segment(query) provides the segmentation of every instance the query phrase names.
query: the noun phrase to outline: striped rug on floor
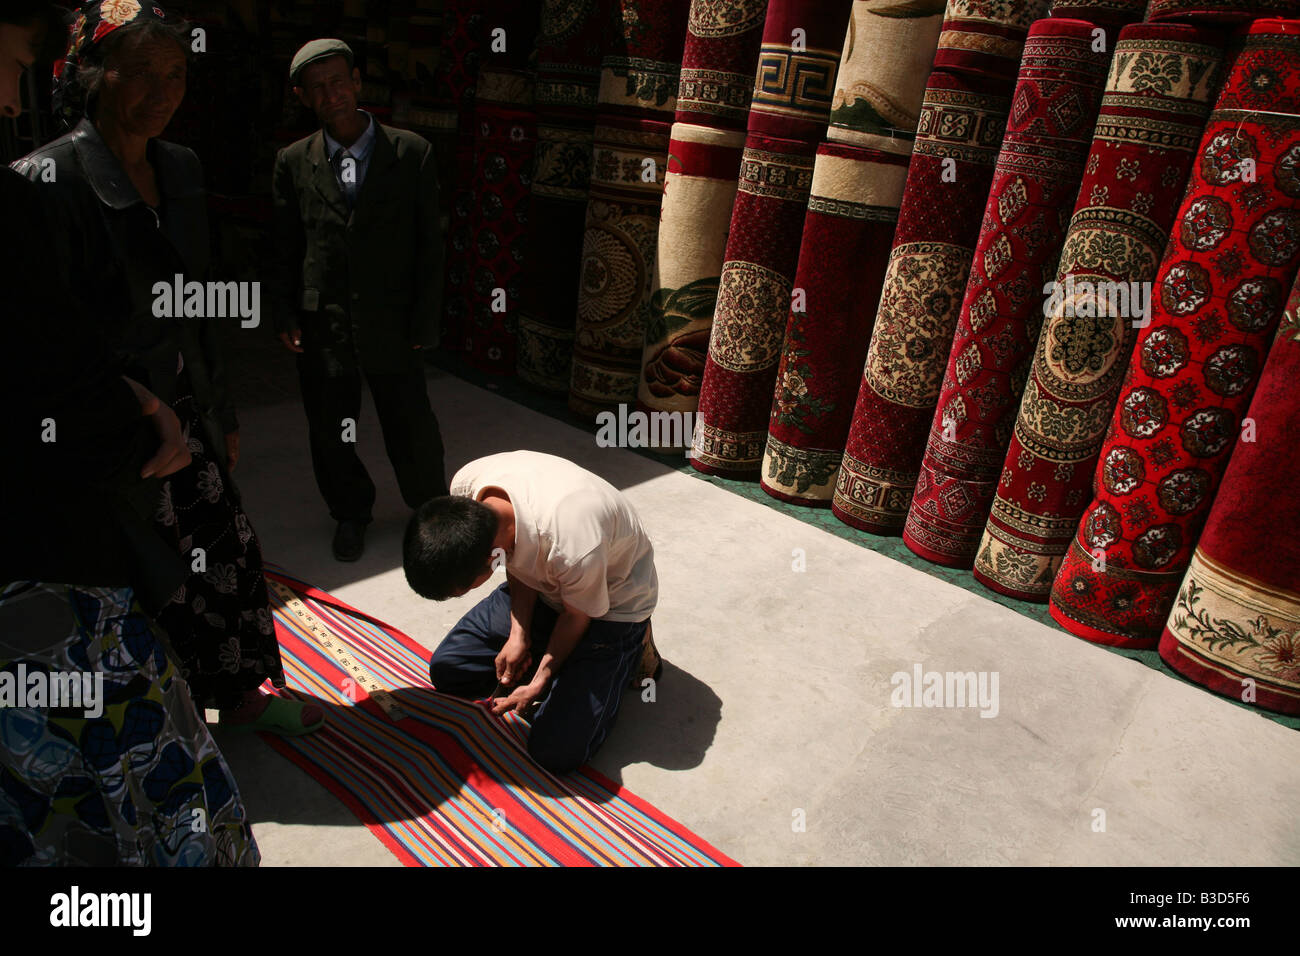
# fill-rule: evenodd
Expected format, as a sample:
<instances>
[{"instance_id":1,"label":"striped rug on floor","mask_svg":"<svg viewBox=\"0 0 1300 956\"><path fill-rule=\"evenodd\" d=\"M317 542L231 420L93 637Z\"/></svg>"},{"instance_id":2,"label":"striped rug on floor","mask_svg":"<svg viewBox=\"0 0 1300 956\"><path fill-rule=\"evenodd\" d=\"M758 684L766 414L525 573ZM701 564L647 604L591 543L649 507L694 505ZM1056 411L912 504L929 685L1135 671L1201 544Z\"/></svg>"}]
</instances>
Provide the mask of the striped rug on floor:
<instances>
[{"instance_id":1,"label":"striped rug on floor","mask_svg":"<svg viewBox=\"0 0 1300 956\"><path fill-rule=\"evenodd\" d=\"M356 662L377 678L406 716L394 721L362 688L363 681L325 650L273 589L270 597L288 685L284 697L318 702L328 713L324 729L296 739L263 734L268 743L334 793L405 865L706 866L737 864L678 823L588 767L558 778L537 766L526 753L527 722L514 716L495 718L483 706L435 692L427 677L430 652L405 634L271 566L267 579L287 585Z\"/></svg>"}]
</instances>

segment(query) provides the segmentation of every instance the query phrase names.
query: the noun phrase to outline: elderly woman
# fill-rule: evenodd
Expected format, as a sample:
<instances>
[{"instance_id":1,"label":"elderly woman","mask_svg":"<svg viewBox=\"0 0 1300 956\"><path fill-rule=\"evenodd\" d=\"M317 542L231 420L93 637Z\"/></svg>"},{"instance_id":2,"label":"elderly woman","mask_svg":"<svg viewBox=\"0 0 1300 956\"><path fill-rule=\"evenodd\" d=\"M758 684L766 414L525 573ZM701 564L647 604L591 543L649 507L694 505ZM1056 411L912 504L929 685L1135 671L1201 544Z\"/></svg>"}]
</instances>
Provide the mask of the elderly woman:
<instances>
[{"instance_id":1,"label":"elderly woman","mask_svg":"<svg viewBox=\"0 0 1300 956\"><path fill-rule=\"evenodd\" d=\"M184 469L191 459L176 414L137 383L121 376L98 324L69 300L61 262L49 254L55 239L46 226L41 189L0 168L0 294L5 302L6 346L0 353L0 444L9 456L2 472L6 528L0 559L0 846L0 865L256 865L260 858L235 781L140 606L165 602L186 574L186 564L153 529L151 521L162 478ZM8 0L0 9L0 113L19 115L18 77L38 56L43 36L64 30L44 0ZM54 686L69 687L68 677L79 684L80 700L52 699ZM27 700L12 699L20 675Z\"/></svg>"},{"instance_id":2,"label":"elderly woman","mask_svg":"<svg viewBox=\"0 0 1300 956\"><path fill-rule=\"evenodd\" d=\"M159 139L185 95L189 32L158 7L133 0L100 0L80 8L65 58L55 65L55 108L67 121L80 117L73 131L13 164L57 200L59 249L69 257L75 288L96 302L129 374L174 408L185 430L194 463L164 482L156 520L192 570L157 618L177 655L197 705L218 707L224 728L298 734L316 730L324 720L321 708L259 693L265 679L284 685L258 542L228 471L238 457L237 425L225 396L219 345L220 319L170 318L167 310L155 309L155 284L204 279L209 265L208 231L201 165L193 151ZM203 424L214 417L221 422L215 430Z\"/></svg>"}]
</instances>

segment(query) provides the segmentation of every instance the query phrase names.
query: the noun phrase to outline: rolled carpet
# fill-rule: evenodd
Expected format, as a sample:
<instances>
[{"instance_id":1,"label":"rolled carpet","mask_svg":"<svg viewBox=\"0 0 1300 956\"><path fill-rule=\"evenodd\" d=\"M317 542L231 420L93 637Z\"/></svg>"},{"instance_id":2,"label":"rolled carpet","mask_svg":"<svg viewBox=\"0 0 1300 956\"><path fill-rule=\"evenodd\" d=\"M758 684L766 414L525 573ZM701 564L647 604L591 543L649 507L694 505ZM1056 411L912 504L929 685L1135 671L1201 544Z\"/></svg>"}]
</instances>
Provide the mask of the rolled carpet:
<instances>
[{"instance_id":1,"label":"rolled carpet","mask_svg":"<svg viewBox=\"0 0 1300 956\"><path fill-rule=\"evenodd\" d=\"M654 285L642 354L642 369L637 396L639 408L652 412L693 413L698 405L727 239L736 194L745 133L678 122L673 125L658 236L658 251L654 273ZM682 439L689 445L689 434Z\"/></svg>"},{"instance_id":2,"label":"rolled carpet","mask_svg":"<svg viewBox=\"0 0 1300 956\"><path fill-rule=\"evenodd\" d=\"M480 72L477 84L474 192L476 199L469 240L468 315L465 339L466 362L488 374L515 375L517 316L521 303L522 268L529 245L528 212L536 127L532 104L533 82L528 73L484 68Z\"/></svg>"},{"instance_id":3,"label":"rolled carpet","mask_svg":"<svg viewBox=\"0 0 1300 956\"><path fill-rule=\"evenodd\" d=\"M781 500L803 504L829 506L853 409L853 402L881 288L907 174L908 155L827 142L818 149L794 287L796 299L790 311L771 410L761 483L763 490Z\"/></svg>"},{"instance_id":4,"label":"rolled carpet","mask_svg":"<svg viewBox=\"0 0 1300 956\"><path fill-rule=\"evenodd\" d=\"M586 215L569 406L578 415L594 415L601 410L634 399L645 330L650 308L650 292L657 248L664 172L667 166L670 123L606 115L595 129L592 180Z\"/></svg>"},{"instance_id":5,"label":"rolled carpet","mask_svg":"<svg viewBox=\"0 0 1300 956\"><path fill-rule=\"evenodd\" d=\"M1300 260L1300 72L1293 67L1300 52L1300 20L1257 20L1251 27L1210 118L1157 282L1150 325L1141 331L1096 472L1094 495L1052 587L1050 612L1070 632L1095 642L1138 648L1155 646L1167 619L1228 458L1243 428L1242 420Z\"/></svg>"},{"instance_id":6,"label":"rolled carpet","mask_svg":"<svg viewBox=\"0 0 1300 956\"><path fill-rule=\"evenodd\" d=\"M700 472L748 479L757 478L766 438L766 418L771 399L771 384L782 349L785 317L789 308L815 158L814 144L749 132L744 149L737 198L733 208L704 373L690 462Z\"/></svg>"},{"instance_id":7,"label":"rolled carpet","mask_svg":"<svg viewBox=\"0 0 1300 956\"><path fill-rule=\"evenodd\" d=\"M1125 25L1143 22L1148 4L1147 0L1053 0L1047 16L1052 18L1077 19L1092 23L1106 31L1107 50L1113 50L1117 34Z\"/></svg>"},{"instance_id":8,"label":"rolled carpet","mask_svg":"<svg viewBox=\"0 0 1300 956\"><path fill-rule=\"evenodd\" d=\"M691 0L675 120L672 130L649 318L644 339L637 402L642 411L693 413L697 408L739 172L766 11L766 0Z\"/></svg>"},{"instance_id":9,"label":"rolled carpet","mask_svg":"<svg viewBox=\"0 0 1300 956\"><path fill-rule=\"evenodd\" d=\"M517 374L522 381L547 392L566 394L570 382L573 336L587 199L590 185L592 152L604 28L612 0L543 0L537 50L537 79L535 91L537 138L531 175L532 189L528 214L527 253L523 267L521 300L517 328Z\"/></svg>"},{"instance_id":10,"label":"rolled carpet","mask_svg":"<svg viewBox=\"0 0 1300 956\"><path fill-rule=\"evenodd\" d=\"M521 304L521 267L527 252L527 218L536 128L533 103L535 77L529 68L529 58L536 42L540 10L536 4L518 5L505 0L485 0L480 7L490 40L480 52L480 65L475 84L474 117L475 150L471 223L467 250L465 356L467 363L482 371L498 375L514 375L517 314ZM493 31L500 30L508 41L503 44L492 41Z\"/></svg>"},{"instance_id":11,"label":"rolled carpet","mask_svg":"<svg viewBox=\"0 0 1300 956\"><path fill-rule=\"evenodd\" d=\"M689 11L676 106L675 121L720 129L745 131L754 87L753 81L766 18L767 0L692 0Z\"/></svg>"},{"instance_id":12,"label":"rolled carpet","mask_svg":"<svg viewBox=\"0 0 1300 956\"><path fill-rule=\"evenodd\" d=\"M1047 15L1049 0L948 0L933 66L934 70L954 71L966 74L1015 79L1030 24Z\"/></svg>"},{"instance_id":13,"label":"rolled carpet","mask_svg":"<svg viewBox=\"0 0 1300 956\"><path fill-rule=\"evenodd\" d=\"M1221 31L1175 24L1140 24L1127 27L1119 37L1083 180L1055 278L1060 288L1075 290L1051 299L987 523L978 550L973 576L991 589L1024 600L1047 601L1053 579L1090 498L1092 476L1137 333L1132 317L1155 277L1213 100L1222 81L1225 37Z\"/></svg>"},{"instance_id":14,"label":"rolled carpet","mask_svg":"<svg viewBox=\"0 0 1300 956\"><path fill-rule=\"evenodd\" d=\"M1216 692L1287 714L1300 714L1300 538L1293 533L1275 534L1276 529L1300 529L1300 497L1295 490L1296 458L1300 450L1300 283L1295 286L1263 372L1247 417L1255 423L1255 441L1238 443L1158 645L1161 656L1173 669Z\"/></svg>"},{"instance_id":15,"label":"rolled carpet","mask_svg":"<svg viewBox=\"0 0 1300 956\"><path fill-rule=\"evenodd\" d=\"M765 443L767 421L789 307L817 145L825 130L850 4L849 0L834 0L811 7L791 0L770 0L764 26L736 202L733 209L696 420L691 465L702 472L748 479L757 478Z\"/></svg>"},{"instance_id":16,"label":"rolled carpet","mask_svg":"<svg viewBox=\"0 0 1300 956\"><path fill-rule=\"evenodd\" d=\"M837 75L826 140L894 152L910 152L926 84L936 50L945 7L945 0L854 0Z\"/></svg>"},{"instance_id":17,"label":"rolled carpet","mask_svg":"<svg viewBox=\"0 0 1300 956\"><path fill-rule=\"evenodd\" d=\"M474 182L475 156L474 99L482 47L486 46L487 32L478 0L448 0L444 12L443 49L447 52L440 62L437 77L440 104L455 115L445 136L452 140L449 168L452 174L441 183L442 190L449 195L448 222L446 241L441 348L453 352L464 352L470 314L468 300L472 219L475 208Z\"/></svg>"},{"instance_id":18,"label":"rolled carpet","mask_svg":"<svg viewBox=\"0 0 1300 956\"><path fill-rule=\"evenodd\" d=\"M1262 17L1295 16L1300 13L1300 3L1295 0L1151 0L1147 15L1147 21L1187 20L1229 23L1238 23Z\"/></svg>"},{"instance_id":19,"label":"rolled carpet","mask_svg":"<svg viewBox=\"0 0 1300 956\"><path fill-rule=\"evenodd\" d=\"M585 226L569 402L570 410L583 417L636 399L645 329L648 323L669 137L674 114L690 0L614 0L602 64L592 183Z\"/></svg>"}]
</instances>

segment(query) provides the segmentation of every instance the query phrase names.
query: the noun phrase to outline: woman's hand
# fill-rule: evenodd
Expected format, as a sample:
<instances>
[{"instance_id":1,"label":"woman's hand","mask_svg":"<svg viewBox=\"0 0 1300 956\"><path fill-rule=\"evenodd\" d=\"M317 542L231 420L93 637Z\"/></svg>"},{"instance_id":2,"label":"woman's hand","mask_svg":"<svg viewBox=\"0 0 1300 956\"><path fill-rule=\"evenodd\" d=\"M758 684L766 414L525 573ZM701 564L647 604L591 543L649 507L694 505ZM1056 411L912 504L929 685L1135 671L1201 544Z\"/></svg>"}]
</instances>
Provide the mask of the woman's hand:
<instances>
[{"instance_id":1,"label":"woman's hand","mask_svg":"<svg viewBox=\"0 0 1300 956\"><path fill-rule=\"evenodd\" d=\"M178 419L174 411L144 387L130 378L123 376L123 380L131 387L140 405L142 415L151 418L161 442L156 453L142 468L141 477L165 477L183 469L191 463L191 456Z\"/></svg>"},{"instance_id":2,"label":"woman's hand","mask_svg":"<svg viewBox=\"0 0 1300 956\"><path fill-rule=\"evenodd\" d=\"M240 458L240 441L238 429L225 433L225 443L227 458L227 470L233 472Z\"/></svg>"}]
</instances>

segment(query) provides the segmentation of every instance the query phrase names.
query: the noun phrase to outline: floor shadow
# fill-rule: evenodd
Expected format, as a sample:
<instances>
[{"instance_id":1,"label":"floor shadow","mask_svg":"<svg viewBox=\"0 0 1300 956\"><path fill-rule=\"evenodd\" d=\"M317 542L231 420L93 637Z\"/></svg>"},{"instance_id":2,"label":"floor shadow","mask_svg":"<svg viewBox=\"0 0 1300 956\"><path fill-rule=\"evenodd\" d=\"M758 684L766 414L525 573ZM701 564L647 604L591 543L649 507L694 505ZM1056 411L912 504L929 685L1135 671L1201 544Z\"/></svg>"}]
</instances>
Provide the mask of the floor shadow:
<instances>
[{"instance_id":1,"label":"floor shadow","mask_svg":"<svg viewBox=\"0 0 1300 956\"><path fill-rule=\"evenodd\" d=\"M667 771L685 771L699 766L714 740L722 711L722 701L707 684L665 660L661 679L652 686L625 691L617 720L608 737L591 762L591 767L618 783L622 784L622 769L633 764L648 764Z\"/></svg>"}]
</instances>

